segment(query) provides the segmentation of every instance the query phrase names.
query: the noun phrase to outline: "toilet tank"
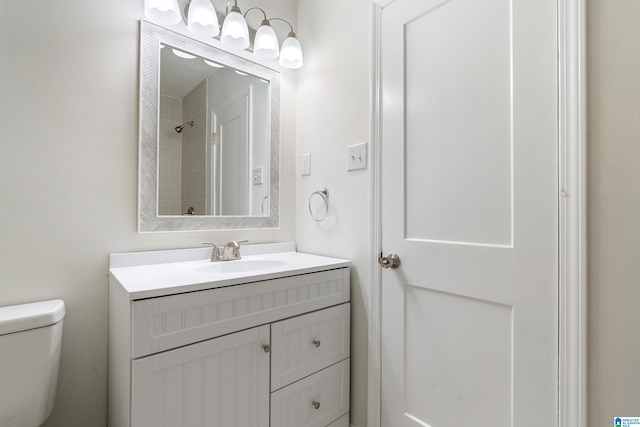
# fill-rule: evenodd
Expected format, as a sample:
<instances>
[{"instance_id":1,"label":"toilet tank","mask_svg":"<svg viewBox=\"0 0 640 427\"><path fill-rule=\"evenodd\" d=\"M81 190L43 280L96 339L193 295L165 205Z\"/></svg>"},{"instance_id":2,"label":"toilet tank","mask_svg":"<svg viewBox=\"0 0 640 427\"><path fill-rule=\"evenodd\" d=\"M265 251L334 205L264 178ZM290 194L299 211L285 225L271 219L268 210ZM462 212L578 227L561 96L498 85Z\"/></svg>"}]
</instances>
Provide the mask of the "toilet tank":
<instances>
[{"instance_id":1,"label":"toilet tank","mask_svg":"<svg viewBox=\"0 0 640 427\"><path fill-rule=\"evenodd\" d=\"M54 405L59 367L63 320L65 313L65 305L61 299L27 304L0 307L0 427L40 427L51 413Z\"/></svg>"}]
</instances>

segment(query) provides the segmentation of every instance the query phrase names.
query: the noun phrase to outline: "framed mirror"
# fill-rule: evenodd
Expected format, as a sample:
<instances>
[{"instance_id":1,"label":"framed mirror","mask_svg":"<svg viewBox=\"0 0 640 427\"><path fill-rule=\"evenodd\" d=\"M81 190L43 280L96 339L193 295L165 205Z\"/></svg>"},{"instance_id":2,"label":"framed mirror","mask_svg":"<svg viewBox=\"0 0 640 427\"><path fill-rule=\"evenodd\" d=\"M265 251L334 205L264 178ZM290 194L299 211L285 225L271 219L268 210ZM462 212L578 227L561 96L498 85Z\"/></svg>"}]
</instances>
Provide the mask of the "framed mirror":
<instances>
[{"instance_id":1,"label":"framed mirror","mask_svg":"<svg viewBox=\"0 0 640 427\"><path fill-rule=\"evenodd\" d=\"M278 72L199 41L142 20L141 25L140 148L139 157L139 232L205 230L255 228L276 228L279 224L279 140L280 76Z\"/></svg>"}]
</instances>

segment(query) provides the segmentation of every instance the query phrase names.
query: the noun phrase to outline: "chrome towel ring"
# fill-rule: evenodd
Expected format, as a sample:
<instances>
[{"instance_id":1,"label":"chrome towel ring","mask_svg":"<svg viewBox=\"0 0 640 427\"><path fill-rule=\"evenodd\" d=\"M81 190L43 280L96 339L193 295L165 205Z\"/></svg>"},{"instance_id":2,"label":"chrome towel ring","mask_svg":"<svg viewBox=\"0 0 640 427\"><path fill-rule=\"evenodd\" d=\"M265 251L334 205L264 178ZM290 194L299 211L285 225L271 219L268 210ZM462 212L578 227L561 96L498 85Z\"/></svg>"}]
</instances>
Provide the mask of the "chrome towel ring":
<instances>
[{"instance_id":1,"label":"chrome towel ring","mask_svg":"<svg viewBox=\"0 0 640 427\"><path fill-rule=\"evenodd\" d=\"M319 222L325 219L328 213L329 207L329 203L328 199L329 195L329 192L327 188L323 188L310 194L308 206L310 214L313 220ZM324 209L322 209L324 212L318 215L314 214L314 210L312 207L312 201L314 198L314 196L318 196L321 198Z\"/></svg>"}]
</instances>

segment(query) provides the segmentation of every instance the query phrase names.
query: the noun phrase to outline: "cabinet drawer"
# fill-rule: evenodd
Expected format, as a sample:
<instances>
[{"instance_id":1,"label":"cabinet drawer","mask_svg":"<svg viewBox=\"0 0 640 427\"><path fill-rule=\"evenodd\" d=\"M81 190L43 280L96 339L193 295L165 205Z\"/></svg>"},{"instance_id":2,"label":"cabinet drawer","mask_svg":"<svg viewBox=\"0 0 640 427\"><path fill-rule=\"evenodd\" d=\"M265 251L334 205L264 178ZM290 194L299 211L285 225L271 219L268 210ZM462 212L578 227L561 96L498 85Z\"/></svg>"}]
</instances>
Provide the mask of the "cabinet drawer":
<instances>
[{"instance_id":1,"label":"cabinet drawer","mask_svg":"<svg viewBox=\"0 0 640 427\"><path fill-rule=\"evenodd\" d=\"M349 357L350 351L350 304L347 303L272 324L271 390L274 391Z\"/></svg>"},{"instance_id":2,"label":"cabinet drawer","mask_svg":"<svg viewBox=\"0 0 640 427\"><path fill-rule=\"evenodd\" d=\"M325 427L349 412L349 359L346 359L319 372L272 393L271 398L271 427Z\"/></svg>"},{"instance_id":3,"label":"cabinet drawer","mask_svg":"<svg viewBox=\"0 0 640 427\"><path fill-rule=\"evenodd\" d=\"M349 267L332 270L201 291L135 301L133 303L133 327L132 357L136 358L260 325L346 302L349 298Z\"/></svg>"}]
</instances>

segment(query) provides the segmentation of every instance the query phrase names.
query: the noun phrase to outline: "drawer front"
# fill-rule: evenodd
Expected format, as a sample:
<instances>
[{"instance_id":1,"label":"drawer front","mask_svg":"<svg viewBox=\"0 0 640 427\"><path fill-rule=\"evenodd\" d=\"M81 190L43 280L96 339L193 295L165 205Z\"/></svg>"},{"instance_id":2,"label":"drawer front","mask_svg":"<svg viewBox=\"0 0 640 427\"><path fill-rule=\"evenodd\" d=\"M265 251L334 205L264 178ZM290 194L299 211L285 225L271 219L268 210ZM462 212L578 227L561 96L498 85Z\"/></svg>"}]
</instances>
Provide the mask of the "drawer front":
<instances>
[{"instance_id":1,"label":"drawer front","mask_svg":"<svg viewBox=\"0 0 640 427\"><path fill-rule=\"evenodd\" d=\"M349 303L296 317L272 324L271 390L274 391L347 358L350 354L350 305Z\"/></svg>"},{"instance_id":2,"label":"drawer front","mask_svg":"<svg viewBox=\"0 0 640 427\"><path fill-rule=\"evenodd\" d=\"M281 389L271 394L271 427L325 427L349 412L349 359L346 359L319 372Z\"/></svg>"},{"instance_id":3,"label":"drawer front","mask_svg":"<svg viewBox=\"0 0 640 427\"><path fill-rule=\"evenodd\" d=\"M349 298L349 267L338 269L271 280L249 283L228 287L134 301L133 306L133 330L132 357L136 358L260 325L346 302Z\"/></svg>"}]
</instances>

